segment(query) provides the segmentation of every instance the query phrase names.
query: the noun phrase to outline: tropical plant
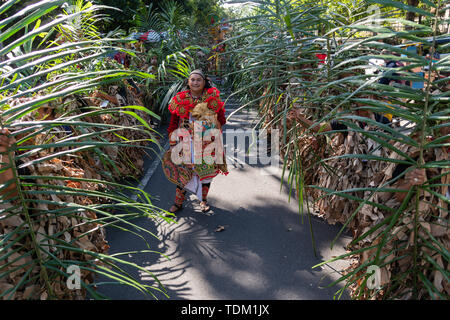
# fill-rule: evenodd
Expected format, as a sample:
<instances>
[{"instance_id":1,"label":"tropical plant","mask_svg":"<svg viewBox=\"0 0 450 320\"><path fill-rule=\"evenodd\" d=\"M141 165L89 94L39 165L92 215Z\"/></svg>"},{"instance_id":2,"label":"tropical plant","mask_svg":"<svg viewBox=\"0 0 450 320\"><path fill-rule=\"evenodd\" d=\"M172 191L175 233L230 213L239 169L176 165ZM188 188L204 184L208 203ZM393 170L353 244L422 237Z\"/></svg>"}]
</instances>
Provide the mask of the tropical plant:
<instances>
[{"instance_id":1,"label":"tropical plant","mask_svg":"<svg viewBox=\"0 0 450 320\"><path fill-rule=\"evenodd\" d=\"M299 211L303 213L303 205L307 205L307 215L315 209L331 223L342 222L342 229L336 239L349 227L354 237L348 247L349 252L332 260L354 258L352 265L332 285L342 282L346 284L337 297L350 287L354 298L373 299L448 299L448 212L449 158L447 154L449 121L448 87L449 63L448 56L436 62L406 48L409 42L425 48L435 47L441 53L448 52L448 44L440 44L439 25L445 23L440 14L449 8L441 1L426 1L426 9L409 6L397 1L369 1L382 9L376 20L369 14L343 21L339 12L328 11L326 7L308 5L307 1L256 1L254 15L233 21L235 35L228 40L230 58L238 62L238 69L229 74L236 95L240 95L244 102L243 107L257 107L261 114L260 128L280 130L281 152L290 193L295 193L299 202ZM399 190L398 183L415 169L426 170L427 178L424 183ZM415 12L433 21L432 27L400 18L408 12ZM404 61L404 65L393 69L372 65L373 59ZM347 128L324 132L324 122L338 121ZM374 120L371 114L392 116L392 126ZM371 265L377 267L378 285L372 286ZM378 83L381 77L400 82L389 86ZM305 127L297 118L299 113L313 122ZM398 193L408 193L401 202L394 199ZM424 83L423 89L415 89L416 83ZM316 54L326 54L321 63ZM397 23L411 28L396 28ZM399 175L392 172L401 167Z\"/></svg>"},{"instance_id":2,"label":"tropical plant","mask_svg":"<svg viewBox=\"0 0 450 320\"><path fill-rule=\"evenodd\" d=\"M166 292L156 278L153 285L143 284L125 271L122 265L128 265L148 274L147 270L122 258L125 253L108 254L104 231L105 226L131 231L138 230L153 236L150 232L130 222L137 217L159 218L171 221L166 212L154 206L150 195L138 188L120 183L120 179L114 179L112 173L96 171L96 167L117 169L113 155L122 148L137 148L151 150L150 144L158 145L155 134L145 119L155 115L141 106L108 107L98 106L83 96L102 85L117 82L132 76L146 78L154 76L142 72L130 71L119 68L92 71L85 67L95 59L106 58L113 40L107 43L100 39L81 34L85 28L92 29L100 15L90 15L101 8L94 5L85 6L78 2L77 10L53 18L67 1L45 0L28 6L0 21L0 40L4 45L0 50L0 75L0 124L2 129L8 129L16 141L7 153L2 154L1 173L12 172L14 178L0 186L1 202L0 229L0 297L7 299L84 299L87 293L93 298L106 298L95 290L98 274L113 282L128 285L146 294L153 295L154 290ZM25 50L33 47L33 40L76 21L90 21L75 33L80 36L60 44L54 42L44 49ZM0 5L0 16L14 8L18 1L10 0ZM133 126L111 123L110 118L133 121ZM74 275L78 275L80 288L67 286ZM17 193L7 191L12 184ZM148 252L159 254L148 245Z\"/></svg>"},{"instance_id":3,"label":"tropical plant","mask_svg":"<svg viewBox=\"0 0 450 320\"><path fill-rule=\"evenodd\" d=\"M106 12L110 18L99 26L101 32L106 33L114 29L118 28L126 31L127 32L131 29L135 27L135 17L136 13L135 9L139 8L144 5L144 0L94 0L93 2L98 5L103 5L107 6L111 8L113 7L116 9L106 10ZM146 0L145 3L148 4L149 2L158 3L155 0L151 1Z\"/></svg>"},{"instance_id":4,"label":"tropical plant","mask_svg":"<svg viewBox=\"0 0 450 320\"><path fill-rule=\"evenodd\" d=\"M158 69L158 77L160 80L158 91L161 91L161 98L159 102L159 112L162 114L167 113L167 106L171 98L186 85L186 81L191 71L197 68L198 62L195 56L195 52L207 52L207 49L202 47L193 45L185 48L183 50L175 52L166 56L159 66Z\"/></svg>"},{"instance_id":5,"label":"tropical plant","mask_svg":"<svg viewBox=\"0 0 450 320\"><path fill-rule=\"evenodd\" d=\"M153 2L148 5L143 6L136 11L134 11L135 14L134 18L134 22L136 30L137 31L145 32L151 30L155 30L159 31L162 30L160 17L153 7Z\"/></svg>"},{"instance_id":6,"label":"tropical plant","mask_svg":"<svg viewBox=\"0 0 450 320\"><path fill-rule=\"evenodd\" d=\"M161 4L161 11L159 15L161 23L161 27L165 34L162 46L163 46L163 52L167 55L173 53L182 49L182 38L186 37L186 31L188 23L188 18L184 14L183 8L175 1L171 0Z\"/></svg>"},{"instance_id":7,"label":"tropical plant","mask_svg":"<svg viewBox=\"0 0 450 320\"><path fill-rule=\"evenodd\" d=\"M62 14L67 16L73 14L83 12L82 14L67 20L56 27L61 38L55 41L70 42L89 40L100 39L100 33L96 24L101 20L104 21L108 21L109 17L106 15L98 12L101 7L95 7L90 1L80 0L74 0L76 1L66 3L62 9Z\"/></svg>"},{"instance_id":8,"label":"tropical plant","mask_svg":"<svg viewBox=\"0 0 450 320\"><path fill-rule=\"evenodd\" d=\"M187 0L189 1L184 1L185 11L191 12L191 18L197 27L210 25L211 21L211 17L213 16L217 17L224 16L224 8L220 5L220 1L216 0Z\"/></svg>"},{"instance_id":9,"label":"tropical plant","mask_svg":"<svg viewBox=\"0 0 450 320\"><path fill-rule=\"evenodd\" d=\"M365 186L359 185L360 189L339 189L338 194L350 201L358 191L362 194L355 199L358 204L346 219L343 228L356 221L357 232L350 246L353 250L348 256L357 257L357 266L350 272L338 280L354 285L354 298L413 299L448 299L448 290L444 287L449 275L444 266L448 263L448 219L447 215L449 200L446 196L449 182L449 160L445 147L448 143L445 128L449 127L448 90L445 85L448 81L449 61L445 58L436 63L417 52L408 50L403 46L389 45L387 40L414 41L417 47L434 47L441 52L445 52L447 45L439 46L438 26L440 22L439 11L447 9L440 2L428 3L429 12L397 2L389 2L389 6L401 10L417 12L433 20L432 28L405 20L394 19L410 27L407 32L394 30L383 26L372 28L376 35L342 48L341 53L353 47L369 53L352 59L364 70L370 68L368 61L371 57L403 61L406 65L395 70L384 70L384 77L403 82L389 86L376 83L381 76L358 75L351 80L354 91L336 97L335 105L339 106L353 99L360 108L382 115L391 114L398 122L399 128L390 127L375 121L366 120L374 129L363 130L353 125L351 130L365 137L375 147L365 154L340 154L334 158L346 158L350 161L367 161L366 170L377 169L373 171L381 180L369 175ZM392 201L398 191L398 181L416 168L426 170L427 180L418 186L408 185L408 195L402 201ZM372 278L367 271L372 266L377 266L380 278L377 287L370 284ZM338 118L356 122L361 120L356 115L340 116L334 115L332 119ZM355 30L368 29L361 22L346 27ZM324 190L324 197L332 197L338 190ZM390 173L402 166L407 169L397 176ZM390 17L383 17L380 22L393 23ZM372 53L386 49L389 55ZM423 83L423 89L415 89L415 85ZM335 163L330 157L322 162ZM400 124L409 121L407 128ZM345 66L348 62L341 62L339 67ZM435 9L435 14L430 13L431 9ZM431 33L433 37L425 38Z\"/></svg>"}]
</instances>

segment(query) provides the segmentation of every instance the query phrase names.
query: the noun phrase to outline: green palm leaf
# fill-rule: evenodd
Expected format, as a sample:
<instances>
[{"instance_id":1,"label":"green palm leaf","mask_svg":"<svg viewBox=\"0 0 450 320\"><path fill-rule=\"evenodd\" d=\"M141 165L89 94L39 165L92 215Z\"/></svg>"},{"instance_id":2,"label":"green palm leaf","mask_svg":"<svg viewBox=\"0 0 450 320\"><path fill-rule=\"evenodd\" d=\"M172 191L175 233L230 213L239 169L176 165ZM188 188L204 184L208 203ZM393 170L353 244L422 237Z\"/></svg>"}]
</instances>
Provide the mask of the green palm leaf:
<instances>
[{"instance_id":1,"label":"green palm leaf","mask_svg":"<svg viewBox=\"0 0 450 320\"><path fill-rule=\"evenodd\" d=\"M153 205L151 196L142 190L119 182L124 177L119 164L110 151L131 148L159 153L152 144L159 148L154 129L147 122L150 117L159 118L156 114L140 105L104 108L76 105L77 101L101 85L116 83L128 77L155 78L142 72L106 68L94 71L86 67L93 61L101 61L118 40L98 37L95 26L103 17L98 11L104 7L78 1L74 13L68 12L55 18L54 13L61 9L62 1L40 1L0 21L0 38L4 43L0 54L8 57L0 62L0 101L1 127L10 129L17 142L10 150L17 155L5 154L12 165L2 167L2 172L11 168L14 178L0 186L1 209L0 222L0 286L5 289L0 296L7 299L40 298L58 299L83 298L87 292L94 298L107 298L93 290L95 283L88 280L88 275L102 275L117 283L128 285L143 293L155 297L153 292L157 291L167 295L163 286L153 274L154 285L143 285L119 265L127 265L146 273L150 273L140 266L107 254L103 230L107 226L131 232L146 242L149 252L157 254L142 234L155 235L133 223L133 219L140 217L170 221L163 210ZM51 42L47 48L39 50L32 44L36 37L51 33L58 28L62 31L79 30L84 36L61 45ZM82 269L81 286L80 290L71 290L66 287L67 269L72 264ZM126 118L135 122L134 126L104 123L99 119L106 116ZM73 165L79 161L90 160L103 169L96 172ZM48 119L39 116L46 106L53 110L54 118ZM0 7L2 14L14 7L16 1L8 1ZM9 185L17 186L17 194L4 192ZM132 201L127 193L137 194L139 201ZM29 30L23 36L17 36L22 29ZM69 28L69 23L80 23ZM27 174L22 173L23 169L28 170Z\"/></svg>"},{"instance_id":2,"label":"green palm leaf","mask_svg":"<svg viewBox=\"0 0 450 320\"><path fill-rule=\"evenodd\" d=\"M444 193L450 163L443 150L449 145L448 138L439 132L448 126L448 66L448 56L434 63L420 52L406 50L405 45L416 43L426 49L436 43L439 37L438 28L445 21L440 15L446 7L442 1L424 1L420 7L413 7L400 1L386 0L362 2L358 4L322 2L323 7L304 1L254 1L255 10L251 15L233 20L235 33L226 40L229 58L235 61L236 69L229 72L235 96L242 98L244 102L238 112L245 108L258 108L261 116L260 126L280 130L281 150L284 154L283 176L290 187L289 196L296 190L300 209L306 194L315 194L314 205L334 210L334 202L350 205L346 212L320 212L325 216L330 215L338 216L343 226L333 244L346 228L351 226L354 237L351 252L332 261L354 256L360 263L332 284L347 283L337 296L350 287L355 287L353 298L425 297L429 298L446 297L446 293L436 287L431 275L445 270L437 263L438 255L448 260L448 253L441 249L438 254L425 256L426 248L442 248L442 239L432 237L427 227L444 214L448 200ZM409 186L409 190L398 190L395 186L415 168L425 168L428 174L428 181L417 187ZM369 275L364 272L369 265L378 265L390 278L380 291L369 289L367 283ZM327 176L351 179L362 174L363 184L344 187L338 184L327 185ZM287 120L287 112L298 108L312 121L312 125L301 130L301 125L291 117ZM375 67L371 64L372 59L399 60L405 64L397 68ZM370 117L358 115L360 111L393 116L394 124L382 124ZM405 81L423 83L424 90L415 89L405 83L386 85L378 83L382 77ZM347 129L315 133L316 129L333 120L346 125ZM388 194L408 194L401 204L386 203L379 200ZM327 143L317 158L315 149L300 143L310 143L314 138ZM381 10L374 26L371 21L372 15L363 11L373 4ZM407 11L420 15L427 23L405 20ZM400 164L410 167L395 178L390 177L394 168ZM316 56L325 53L327 58L321 69ZM448 53L449 44L435 46L440 53ZM442 77L430 82L431 75L437 71ZM368 212L379 217L380 221L371 221ZM371 175L385 177L374 183ZM359 150L354 144L372 145ZM404 268L401 273L396 273L397 264ZM423 75L414 70L425 67ZM343 140L345 148L334 142ZM363 171L354 172L359 163ZM379 72L375 74L367 72L374 69ZM447 218L441 219L444 224L449 223ZM305 176L314 181L305 181Z\"/></svg>"}]
</instances>

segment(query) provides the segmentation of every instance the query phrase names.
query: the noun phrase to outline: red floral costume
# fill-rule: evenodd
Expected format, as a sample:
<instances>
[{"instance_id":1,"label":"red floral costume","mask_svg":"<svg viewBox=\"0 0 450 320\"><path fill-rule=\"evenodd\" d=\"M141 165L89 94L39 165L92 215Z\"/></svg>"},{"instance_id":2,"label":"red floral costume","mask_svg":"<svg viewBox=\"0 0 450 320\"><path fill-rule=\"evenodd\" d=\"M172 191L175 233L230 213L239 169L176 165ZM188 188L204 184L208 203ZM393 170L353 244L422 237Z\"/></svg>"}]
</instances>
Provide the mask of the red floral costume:
<instances>
[{"instance_id":1,"label":"red floral costume","mask_svg":"<svg viewBox=\"0 0 450 320\"><path fill-rule=\"evenodd\" d=\"M169 110L172 115L171 120L169 126L167 130L169 135L176 129L180 127L180 118L188 119L190 110L194 108L197 103L203 102L207 102L209 108L217 113L218 120L222 126L226 123L224 103L220 99L220 92L217 88L213 87L205 90L201 98L195 101L191 96L189 90L179 92L172 99L169 105Z\"/></svg>"},{"instance_id":2,"label":"red floral costume","mask_svg":"<svg viewBox=\"0 0 450 320\"><path fill-rule=\"evenodd\" d=\"M207 103L208 108L216 113L217 117L217 126L220 130L226 122L224 104L220 99L220 92L217 88L213 87L204 90L202 96L195 100L191 95L189 90L178 92L172 99L169 105L169 110L171 113L171 118L169 126L167 130L169 134L170 144L172 146L176 145L177 141L172 136L173 131L177 129L187 129L192 139L194 132L192 123L190 120L190 111L193 110L198 103ZM182 188L197 174L202 182L208 181L216 176L220 173L224 174L228 174L224 153L223 156L223 163L206 164L204 160L202 164L174 164L171 158L171 150L168 150L163 158L163 170L168 180L174 183L178 186ZM206 147L209 143L202 142L202 157L206 156L204 152ZM210 156L216 156L213 152Z\"/></svg>"}]
</instances>

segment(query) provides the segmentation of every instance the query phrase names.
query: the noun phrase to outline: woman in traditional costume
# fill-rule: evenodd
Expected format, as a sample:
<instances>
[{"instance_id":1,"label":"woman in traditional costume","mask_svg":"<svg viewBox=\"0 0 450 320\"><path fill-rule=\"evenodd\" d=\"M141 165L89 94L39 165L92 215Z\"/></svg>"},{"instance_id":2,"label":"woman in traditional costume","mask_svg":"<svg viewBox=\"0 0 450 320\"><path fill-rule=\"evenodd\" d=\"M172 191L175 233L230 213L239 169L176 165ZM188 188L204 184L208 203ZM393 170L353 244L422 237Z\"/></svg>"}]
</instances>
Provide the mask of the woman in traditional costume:
<instances>
[{"instance_id":1,"label":"woman in traditional costume","mask_svg":"<svg viewBox=\"0 0 450 320\"><path fill-rule=\"evenodd\" d=\"M163 157L162 163L164 172L169 181L177 185L174 205L168 210L173 213L181 210L186 196L186 190L193 192L201 200L200 205L202 212L208 212L210 208L207 202L207 197L212 179L220 173L228 174L223 148L222 129L226 122L224 104L220 99L220 93L218 89L212 86L202 71L197 69L190 73L187 84L189 89L177 93L172 99L169 105L171 116L170 124L167 130L169 134L170 148Z\"/></svg>"}]
</instances>

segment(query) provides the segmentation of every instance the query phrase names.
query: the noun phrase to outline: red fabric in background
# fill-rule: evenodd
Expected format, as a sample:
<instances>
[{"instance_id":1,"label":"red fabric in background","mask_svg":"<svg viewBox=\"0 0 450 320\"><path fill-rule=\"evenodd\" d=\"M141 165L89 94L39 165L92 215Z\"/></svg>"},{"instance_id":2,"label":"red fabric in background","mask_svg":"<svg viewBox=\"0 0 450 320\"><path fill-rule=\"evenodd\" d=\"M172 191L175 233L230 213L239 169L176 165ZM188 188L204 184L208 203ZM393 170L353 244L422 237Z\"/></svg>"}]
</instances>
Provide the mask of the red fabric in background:
<instances>
[{"instance_id":1,"label":"red fabric in background","mask_svg":"<svg viewBox=\"0 0 450 320\"><path fill-rule=\"evenodd\" d=\"M325 60L327 56L327 54L316 54L316 57L319 59L319 63L321 63L325 64Z\"/></svg>"}]
</instances>

